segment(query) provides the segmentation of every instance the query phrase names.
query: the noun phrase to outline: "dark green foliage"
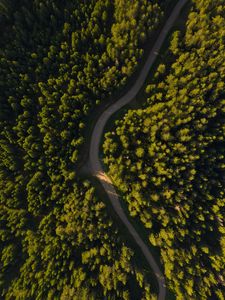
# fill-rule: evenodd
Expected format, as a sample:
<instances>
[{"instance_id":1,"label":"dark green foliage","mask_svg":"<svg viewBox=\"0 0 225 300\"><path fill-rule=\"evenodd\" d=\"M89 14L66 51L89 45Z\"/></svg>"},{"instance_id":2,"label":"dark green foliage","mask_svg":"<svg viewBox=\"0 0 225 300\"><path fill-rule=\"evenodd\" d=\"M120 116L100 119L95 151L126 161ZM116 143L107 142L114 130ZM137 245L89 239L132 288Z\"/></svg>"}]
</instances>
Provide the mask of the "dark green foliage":
<instances>
[{"instance_id":1,"label":"dark green foliage","mask_svg":"<svg viewBox=\"0 0 225 300\"><path fill-rule=\"evenodd\" d=\"M138 278L138 271L132 264L132 251L122 243L118 237L118 233L111 220L107 216L104 203L97 200L93 189L87 181L79 187L74 184L72 192L65 197L63 206L56 206L38 222L30 227L30 217L25 210L8 209L2 206L1 211L2 230L1 235L3 246L1 261L1 270L3 278L12 279L9 289L3 288L3 294L6 299L19 298L17 299L102 299L104 294L110 299L118 298L127 299L124 295L128 294L128 299L132 298L132 292L131 285L136 285L135 289L141 289L142 283ZM148 284L144 283L145 288L149 290ZM140 297L145 295L145 291Z\"/></svg>"},{"instance_id":2,"label":"dark green foliage","mask_svg":"<svg viewBox=\"0 0 225 300\"><path fill-rule=\"evenodd\" d=\"M225 72L225 31L224 0L210 1L194 1L194 7L189 16L186 33L184 37L175 32L171 45L171 54L176 62L168 68L161 64L155 76L155 84L148 85L147 90L149 97L147 105L142 109L129 111L122 120L118 122L115 132L106 134L106 139L103 147L106 156L104 160L109 168L109 173L117 187L124 195L131 216L139 218L148 231L151 245L160 247L162 257L169 286L178 299L218 299L223 300L225 293L225 233L224 226L225 206L224 202L225 192L225 149L224 145L225 131L225 95L224 90Z\"/></svg>"},{"instance_id":3,"label":"dark green foliage","mask_svg":"<svg viewBox=\"0 0 225 300\"><path fill-rule=\"evenodd\" d=\"M101 103L117 89L123 87L134 70L143 53L143 43L159 22L163 12L156 1L100 0L77 1L37 0L30 1L26 0L10 1L0 0L0 7L0 133L0 253L0 299L101 299L105 296L109 299L153 299L143 269L139 270L135 265L132 251L118 238L118 230L107 215L104 204L96 198L93 188L86 182L82 184L76 172L76 164L82 156L81 147L84 143L84 130L90 116L97 104Z\"/></svg>"},{"instance_id":4,"label":"dark green foliage","mask_svg":"<svg viewBox=\"0 0 225 300\"><path fill-rule=\"evenodd\" d=\"M85 4L79 1L70 2L52 1L43 2L39 1L21 1L21 5L14 11L14 5L13 1L7 4L13 13L12 21L7 27L4 47L2 47L0 65L1 69L0 80L1 100L0 104L1 130L2 175L1 185L5 186L4 179L15 182L17 177L23 175L17 183L24 187L28 185L24 197L30 203L24 203L31 212L34 198L38 209L36 213L40 213L61 197L70 181L74 179L74 164L80 157L79 151L84 141L84 130L88 117L97 103L99 103L115 89L123 85L130 74L134 71L138 60L143 52L139 38L141 33L147 31L147 25L156 26L158 22L158 17L161 13L159 6L150 4L143 0L139 5L137 1L130 3L125 1L89 1ZM127 19L122 19L121 10ZM42 194L37 197L39 187ZM56 24L50 19L57 19ZM122 44L126 35L126 43ZM155 18L150 17L154 13Z\"/></svg>"}]
</instances>

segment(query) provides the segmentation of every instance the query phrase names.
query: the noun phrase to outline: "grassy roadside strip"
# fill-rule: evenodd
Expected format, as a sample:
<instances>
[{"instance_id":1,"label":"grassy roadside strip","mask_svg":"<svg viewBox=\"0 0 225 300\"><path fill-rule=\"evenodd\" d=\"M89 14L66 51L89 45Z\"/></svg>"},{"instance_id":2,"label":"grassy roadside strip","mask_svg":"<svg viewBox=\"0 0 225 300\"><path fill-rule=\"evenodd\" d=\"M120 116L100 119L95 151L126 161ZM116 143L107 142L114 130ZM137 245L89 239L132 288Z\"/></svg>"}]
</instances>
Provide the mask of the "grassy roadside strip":
<instances>
[{"instance_id":1,"label":"grassy roadside strip","mask_svg":"<svg viewBox=\"0 0 225 300\"><path fill-rule=\"evenodd\" d=\"M123 117L129 109L137 109L142 107L142 106L146 101L148 97L145 92L146 86L151 83L151 79L156 71L160 63L167 63L168 48L169 48L171 37L174 31L178 30L182 32L186 31L185 30L185 25L188 14L189 11L191 7L191 3L188 3L182 10L179 18L175 23L173 27L168 34L168 35L162 47L159 52L159 54L153 66L150 71L144 84L140 90L137 96L133 99L128 104L118 111L110 118L105 127L104 133L102 137L102 145L104 138L104 134L109 131L113 131L115 127L115 121L121 119L122 115Z\"/></svg>"}]
</instances>

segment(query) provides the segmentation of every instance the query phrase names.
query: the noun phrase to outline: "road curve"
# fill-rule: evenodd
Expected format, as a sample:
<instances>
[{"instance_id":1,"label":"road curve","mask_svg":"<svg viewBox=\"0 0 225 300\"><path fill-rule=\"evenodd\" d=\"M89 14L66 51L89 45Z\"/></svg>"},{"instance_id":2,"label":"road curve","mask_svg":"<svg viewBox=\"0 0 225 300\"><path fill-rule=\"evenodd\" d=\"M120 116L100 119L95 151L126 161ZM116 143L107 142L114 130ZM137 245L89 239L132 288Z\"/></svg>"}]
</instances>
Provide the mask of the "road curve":
<instances>
[{"instance_id":1,"label":"road curve","mask_svg":"<svg viewBox=\"0 0 225 300\"><path fill-rule=\"evenodd\" d=\"M99 156L99 150L101 139L106 123L113 114L131 101L137 94L143 85L151 68L152 67L166 37L180 13L181 10L188 1L189 0L180 0L175 7L159 35L155 43L148 56L147 60L142 69L135 83L127 93L104 111L97 121L92 134L89 152L89 161L92 175L98 178L108 195L114 209L136 242L139 246L149 265L155 274L159 288L158 300L164 300L166 296L166 290L165 279L150 251L126 216L121 206L118 195L110 179L103 170Z\"/></svg>"}]
</instances>

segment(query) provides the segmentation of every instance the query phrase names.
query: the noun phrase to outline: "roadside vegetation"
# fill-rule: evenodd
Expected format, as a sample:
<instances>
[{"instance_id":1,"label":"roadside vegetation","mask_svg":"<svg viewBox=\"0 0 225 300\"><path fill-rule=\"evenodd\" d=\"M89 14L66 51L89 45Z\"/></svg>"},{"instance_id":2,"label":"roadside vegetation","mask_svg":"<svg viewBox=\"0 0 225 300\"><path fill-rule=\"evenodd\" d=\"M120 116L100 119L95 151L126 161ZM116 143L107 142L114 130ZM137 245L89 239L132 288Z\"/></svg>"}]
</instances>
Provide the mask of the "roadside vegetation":
<instances>
[{"instance_id":1,"label":"roadside vegetation","mask_svg":"<svg viewBox=\"0 0 225 300\"><path fill-rule=\"evenodd\" d=\"M151 282L147 282L144 269L135 265L134 252L119 236L117 228L105 207L104 200L97 197L94 189L88 181L81 180L77 174L76 165L82 157L82 146L85 140L84 133L89 117L97 106L126 84L143 55L144 45L153 31L158 27L163 15L165 1L92 0L82 1L0 0L0 7L0 132L0 266L0 299L105 299L156 299L151 287Z\"/></svg>"},{"instance_id":2,"label":"roadside vegetation","mask_svg":"<svg viewBox=\"0 0 225 300\"><path fill-rule=\"evenodd\" d=\"M142 108L131 110L120 120L116 121L116 129L106 134L103 146L104 154L104 162L108 169L109 174L127 206L131 217L142 222L149 237L149 243L159 248L164 266L167 283L177 300L190 299L225 300L225 233L224 226L225 206L224 202L225 178L225 149L224 145L225 125L225 98L224 94L225 66L224 48L225 30L224 0L210 1L194 1L192 10L189 15L185 33L175 32L171 41L167 62L159 65L152 81L146 88L148 99Z\"/></svg>"}]
</instances>

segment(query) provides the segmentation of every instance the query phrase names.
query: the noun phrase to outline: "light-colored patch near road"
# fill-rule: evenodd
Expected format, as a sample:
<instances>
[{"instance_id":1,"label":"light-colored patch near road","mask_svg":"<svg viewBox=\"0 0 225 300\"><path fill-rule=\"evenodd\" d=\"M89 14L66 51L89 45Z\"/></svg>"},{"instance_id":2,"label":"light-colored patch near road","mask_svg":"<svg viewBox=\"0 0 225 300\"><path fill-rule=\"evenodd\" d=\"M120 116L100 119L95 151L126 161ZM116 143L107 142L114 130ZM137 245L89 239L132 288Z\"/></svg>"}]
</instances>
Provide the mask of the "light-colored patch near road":
<instances>
[{"instance_id":1,"label":"light-colored patch near road","mask_svg":"<svg viewBox=\"0 0 225 300\"><path fill-rule=\"evenodd\" d=\"M164 300L166 296L166 289L165 278L146 244L143 241L133 226L129 221L121 206L118 195L110 179L103 170L99 156L99 150L101 139L106 123L113 114L131 101L138 93L145 81L149 72L152 67L165 40L174 23L179 15L181 10L188 1L189 0L180 0L175 7L163 28L151 51L150 52L148 58L135 83L132 87L123 97L119 99L112 105L106 109L97 121L92 134L89 153L89 161L92 175L97 177L108 195L114 209L132 236L144 255L149 265L155 274L159 288L158 300Z\"/></svg>"}]
</instances>

